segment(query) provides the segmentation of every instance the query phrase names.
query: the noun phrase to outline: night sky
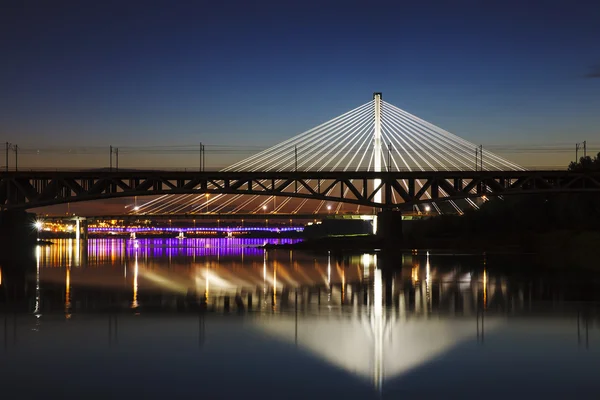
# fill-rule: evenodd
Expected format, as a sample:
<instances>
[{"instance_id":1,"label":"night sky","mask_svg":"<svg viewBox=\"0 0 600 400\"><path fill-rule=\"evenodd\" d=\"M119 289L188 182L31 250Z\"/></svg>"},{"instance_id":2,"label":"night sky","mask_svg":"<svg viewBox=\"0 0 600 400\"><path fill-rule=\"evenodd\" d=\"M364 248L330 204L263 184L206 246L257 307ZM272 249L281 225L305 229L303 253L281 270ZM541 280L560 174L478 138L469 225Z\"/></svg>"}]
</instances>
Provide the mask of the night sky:
<instances>
[{"instance_id":1,"label":"night sky","mask_svg":"<svg viewBox=\"0 0 600 400\"><path fill-rule=\"evenodd\" d=\"M570 146L579 141L600 142L600 4L596 1L448 1L181 1L6 1L0 7L0 139L25 146L125 145L211 144L272 145L370 100L374 91L381 91L387 101L467 139L485 145L553 144Z\"/></svg>"}]
</instances>

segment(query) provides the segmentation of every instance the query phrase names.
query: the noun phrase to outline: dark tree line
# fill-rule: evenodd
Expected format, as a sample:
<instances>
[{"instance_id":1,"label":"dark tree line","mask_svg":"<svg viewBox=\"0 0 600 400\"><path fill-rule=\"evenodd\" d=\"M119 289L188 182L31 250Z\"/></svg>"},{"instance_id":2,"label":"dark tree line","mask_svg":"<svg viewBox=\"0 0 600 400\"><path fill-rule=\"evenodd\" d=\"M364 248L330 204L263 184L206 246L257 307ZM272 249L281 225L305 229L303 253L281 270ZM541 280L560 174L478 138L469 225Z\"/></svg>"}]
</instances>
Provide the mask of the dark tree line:
<instances>
[{"instance_id":1,"label":"dark tree line","mask_svg":"<svg viewBox=\"0 0 600 400\"><path fill-rule=\"evenodd\" d=\"M505 237L518 237L522 235L536 235L541 233L557 231L600 231L600 193L560 193L556 194L514 195L494 198L483 204L479 210L468 209L463 216L453 215L442 215L425 221L413 230L412 236L416 238L431 237L450 237L473 238L496 236ZM595 157L582 157L578 163L572 162L569 166L570 171L595 171L600 170L600 153Z\"/></svg>"},{"instance_id":2,"label":"dark tree line","mask_svg":"<svg viewBox=\"0 0 600 400\"><path fill-rule=\"evenodd\" d=\"M571 171L596 171L600 170L600 152L594 158L587 156L580 158L579 162L571 162L568 169Z\"/></svg>"}]
</instances>

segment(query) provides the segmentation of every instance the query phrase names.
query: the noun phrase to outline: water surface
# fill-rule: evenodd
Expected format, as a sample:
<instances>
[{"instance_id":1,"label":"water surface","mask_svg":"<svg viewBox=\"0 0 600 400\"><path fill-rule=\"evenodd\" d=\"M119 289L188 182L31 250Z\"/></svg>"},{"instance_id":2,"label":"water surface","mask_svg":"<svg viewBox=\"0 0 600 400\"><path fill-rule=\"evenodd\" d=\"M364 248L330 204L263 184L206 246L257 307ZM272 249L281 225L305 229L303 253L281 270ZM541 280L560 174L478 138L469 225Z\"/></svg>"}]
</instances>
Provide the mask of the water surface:
<instances>
[{"instance_id":1,"label":"water surface","mask_svg":"<svg viewBox=\"0 0 600 400\"><path fill-rule=\"evenodd\" d=\"M217 398L429 398L444 396L467 398L538 398L596 397L600 386L600 329L595 276L564 273L518 272L520 268L502 268L507 262L514 266L524 262L517 257L497 262L482 255L438 255L416 252L409 254L316 254L285 250L264 251L259 246L272 239L174 239L142 240L98 239L79 245L72 240L60 240L53 246L36 248L21 258L22 275L8 261L3 263L0 288L2 300L0 384L4 393L31 399L60 394L63 398L178 398L190 396Z\"/></svg>"}]
</instances>

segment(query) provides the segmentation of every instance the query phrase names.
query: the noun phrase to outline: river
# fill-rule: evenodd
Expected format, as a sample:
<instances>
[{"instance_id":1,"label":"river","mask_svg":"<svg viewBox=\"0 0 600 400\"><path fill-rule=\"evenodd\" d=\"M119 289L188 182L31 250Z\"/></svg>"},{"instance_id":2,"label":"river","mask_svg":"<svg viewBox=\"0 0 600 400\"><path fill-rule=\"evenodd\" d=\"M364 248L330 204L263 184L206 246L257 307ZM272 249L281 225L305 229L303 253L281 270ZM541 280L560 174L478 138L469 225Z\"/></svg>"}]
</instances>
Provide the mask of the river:
<instances>
[{"instance_id":1,"label":"river","mask_svg":"<svg viewBox=\"0 0 600 400\"><path fill-rule=\"evenodd\" d=\"M59 395L63 398L179 398L192 396L213 399L244 398L436 398L444 395L453 398L563 398L600 396L600 331L599 282L596 275L527 269L527 260L517 255L497 259L480 254L431 254L427 252L351 254L313 253L288 250L262 250L263 243L291 243L293 239L93 239L84 245L68 238L0 263L0 295L3 312L0 316L0 392L7 397L39 398Z\"/></svg>"}]
</instances>

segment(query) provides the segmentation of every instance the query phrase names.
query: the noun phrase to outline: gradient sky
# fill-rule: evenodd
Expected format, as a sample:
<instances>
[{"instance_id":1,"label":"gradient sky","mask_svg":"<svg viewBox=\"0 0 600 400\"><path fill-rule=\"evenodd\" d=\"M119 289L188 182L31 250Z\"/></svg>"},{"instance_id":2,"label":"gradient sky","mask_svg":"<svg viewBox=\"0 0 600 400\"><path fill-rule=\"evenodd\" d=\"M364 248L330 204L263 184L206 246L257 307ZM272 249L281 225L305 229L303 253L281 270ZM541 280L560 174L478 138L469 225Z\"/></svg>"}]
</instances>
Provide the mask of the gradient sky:
<instances>
[{"instance_id":1,"label":"gradient sky","mask_svg":"<svg viewBox=\"0 0 600 400\"><path fill-rule=\"evenodd\" d=\"M433 0L429 1L116 1L37 1L9 0L2 3L0 17L0 138L25 147L51 145L157 145L207 143L272 145L370 100L374 91L381 91L385 100L478 144L573 144L583 140L600 145L600 4L596 1Z\"/></svg>"}]
</instances>

